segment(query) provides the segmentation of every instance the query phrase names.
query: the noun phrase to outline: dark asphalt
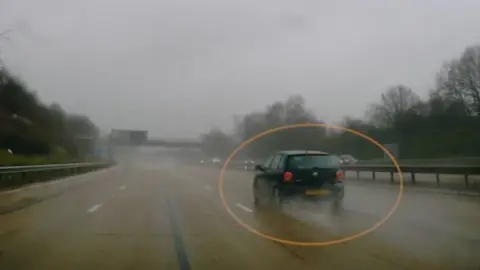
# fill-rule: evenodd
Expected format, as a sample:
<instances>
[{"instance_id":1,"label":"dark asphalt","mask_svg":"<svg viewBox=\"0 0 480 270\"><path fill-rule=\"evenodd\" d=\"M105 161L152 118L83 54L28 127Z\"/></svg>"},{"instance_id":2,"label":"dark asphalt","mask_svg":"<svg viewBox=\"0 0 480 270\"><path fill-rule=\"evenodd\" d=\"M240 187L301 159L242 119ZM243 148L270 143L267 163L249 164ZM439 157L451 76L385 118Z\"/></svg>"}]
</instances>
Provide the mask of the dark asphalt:
<instances>
[{"instance_id":1,"label":"dark asphalt","mask_svg":"<svg viewBox=\"0 0 480 270\"><path fill-rule=\"evenodd\" d=\"M48 184L8 193L0 193L0 205L3 209L36 199L55 195L18 210L0 215L0 269L16 270L109 269L209 269L277 269L422 269L467 269L476 270L480 268L480 198L407 191L396 213L382 227L365 237L343 244L324 247L303 247L287 246L263 239L240 226L227 213L221 204L217 189L218 169L171 165L121 166ZM244 222L265 233L293 240L317 241L334 239L366 228L382 218L393 204L397 189L359 183L347 185L345 211L341 216L335 216L330 213L328 205L291 205L281 214L263 210L255 210L252 203L251 186L251 172L228 171L225 176L225 192L230 207Z\"/></svg>"}]
</instances>

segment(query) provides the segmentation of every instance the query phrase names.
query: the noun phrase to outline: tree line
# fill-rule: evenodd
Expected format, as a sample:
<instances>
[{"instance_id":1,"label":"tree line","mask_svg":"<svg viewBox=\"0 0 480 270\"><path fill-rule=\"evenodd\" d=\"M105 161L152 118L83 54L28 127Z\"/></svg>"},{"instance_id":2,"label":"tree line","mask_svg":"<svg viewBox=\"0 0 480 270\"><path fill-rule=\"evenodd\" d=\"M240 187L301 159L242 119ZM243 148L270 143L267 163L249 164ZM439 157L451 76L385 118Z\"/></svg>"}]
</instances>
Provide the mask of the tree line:
<instances>
[{"instance_id":1,"label":"tree line","mask_svg":"<svg viewBox=\"0 0 480 270\"><path fill-rule=\"evenodd\" d=\"M9 73L5 68L0 68L0 150L3 154L0 154L0 163L6 163L5 159L11 155L34 156L61 156L65 158L77 159L82 157L87 154L92 145L91 138L95 138L98 134L97 128L88 117L81 115L75 115L66 113L59 104L46 105L40 102L36 94L32 91L18 78ZM9 154L5 154L8 150Z\"/></svg>"},{"instance_id":2,"label":"tree line","mask_svg":"<svg viewBox=\"0 0 480 270\"><path fill-rule=\"evenodd\" d=\"M377 102L369 105L364 118L344 117L340 125L362 132L383 144L398 144L400 158L434 158L476 156L480 156L480 45L468 46L458 58L445 62L434 79L433 87L429 91L429 98L423 99L411 88L403 84L393 85L387 88ZM377 146L354 134L317 127L286 130L267 135L252 143L240 154L251 157L263 157L273 151L285 149L314 149L343 154L350 154L362 159L382 158L384 154ZM202 136L203 151L210 155L225 156L241 142L263 131L279 126L298 123L323 123L306 107L305 100L300 96L293 96L285 101L276 101L260 112L253 112L236 119L234 134L228 134L220 130L212 130Z\"/></svg>"}]
</instances>

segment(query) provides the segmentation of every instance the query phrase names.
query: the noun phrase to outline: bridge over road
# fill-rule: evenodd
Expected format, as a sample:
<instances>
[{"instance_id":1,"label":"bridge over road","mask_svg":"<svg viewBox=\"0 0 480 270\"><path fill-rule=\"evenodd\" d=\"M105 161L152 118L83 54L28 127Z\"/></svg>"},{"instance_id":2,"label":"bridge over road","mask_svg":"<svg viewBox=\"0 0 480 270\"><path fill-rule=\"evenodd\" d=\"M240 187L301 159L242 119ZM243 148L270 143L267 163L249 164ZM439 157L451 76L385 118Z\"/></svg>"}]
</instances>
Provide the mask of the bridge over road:
<instances>
[{"instance_id":1,"label":"bridge over road","mask_svg":"<svg viewBox=\"0 0 480 270\"><path fill-rule=\"evenodd\" d=\"M183 140L169 139L149 139L143 144L141 145L148 146L159 146L164 147L183 148L200 148L201 144L200 140L190 139Z\"/></svg>"},{"instance_id":2,"label":"bridge over road","mask_svg":"<svg viewBox=\"0 0 480 270\"><path fill-rule=\"evenodd\" d=\"M148 131L144 130L132 130L112 129L108 138L109 144L114 145L146 146L170 147L177 148L199 148L201 143L200 144L200 139L161 139L149 138Z\"/></svg>"}]
</instances>

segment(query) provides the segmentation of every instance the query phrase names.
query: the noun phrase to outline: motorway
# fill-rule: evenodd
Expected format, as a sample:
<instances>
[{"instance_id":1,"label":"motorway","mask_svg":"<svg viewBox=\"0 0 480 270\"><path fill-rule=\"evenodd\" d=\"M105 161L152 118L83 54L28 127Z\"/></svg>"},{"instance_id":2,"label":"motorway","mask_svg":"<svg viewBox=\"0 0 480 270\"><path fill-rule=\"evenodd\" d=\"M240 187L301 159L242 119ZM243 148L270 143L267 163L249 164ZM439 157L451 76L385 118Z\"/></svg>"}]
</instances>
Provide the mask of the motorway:
<instances>
[{"instance_id":1,"label":"motorway","mask_svg":"<svg viewBox=\"0 0 480 270\"><path fill-rule=\"evenodd\" d=\"M68 181L70 187L31 206L0 214L0 270L125 269L206 269L210 270L239 269L364 269L368 270L385 269L465 269L480 270L480 197L467 197L406 191L404 198L396 213L379 229L361 238L342 244L320 247L308 247L288 246L264 239L243 228L227 214L217 193L218 169L181 165L173 162L162 165L144 162L138 164L132 163L66 179L47 185L50 190ZM289 205L283 214L255 209L252 204L251 185L251 172L229 170L225 175L224 190L230 207L239 218L256 229L268 234L296 241L323 241L335 239L367 228L382 218L395 201L397 190L364 183L348 183L345 201L345 212L334 216L327 205ZM41 186L28 189L29 194L41 193ZM21 194L28 191L20 189L13 194Z\"/></svg>"}]
</instances>

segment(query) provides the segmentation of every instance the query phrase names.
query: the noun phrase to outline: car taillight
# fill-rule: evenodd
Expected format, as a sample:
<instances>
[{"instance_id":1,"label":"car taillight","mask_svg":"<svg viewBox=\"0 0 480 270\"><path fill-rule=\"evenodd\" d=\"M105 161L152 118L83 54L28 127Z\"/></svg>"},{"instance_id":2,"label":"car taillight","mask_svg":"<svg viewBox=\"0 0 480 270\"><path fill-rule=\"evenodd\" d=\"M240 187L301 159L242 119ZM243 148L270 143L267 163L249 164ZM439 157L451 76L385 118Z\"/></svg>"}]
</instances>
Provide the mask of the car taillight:
<instances>
[{"instance_id":1,"label":"car taillight","mask_svg":"<svg viewBox=\"0 0 480 270\"><path fill-rule=\"evenodd\" d=\"M294 175L290 172L285 172L284 175L284 181L287 182L292 180L293 176Z\"/></svg>"},{"instance_id":2,"label":"car taillight","mask_svg":"<svg viewBox=\"0 0 480 270\"><path fill-rule=\"evenodd\" d=\"M344 175L342 171L340 170L336 172L336 177L337 181L343 181L344 177Z\"/></svg>"}]
</instances>

